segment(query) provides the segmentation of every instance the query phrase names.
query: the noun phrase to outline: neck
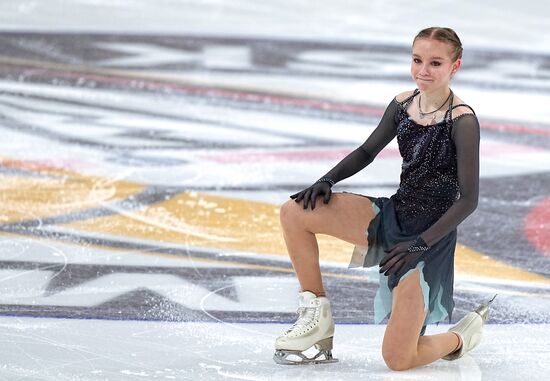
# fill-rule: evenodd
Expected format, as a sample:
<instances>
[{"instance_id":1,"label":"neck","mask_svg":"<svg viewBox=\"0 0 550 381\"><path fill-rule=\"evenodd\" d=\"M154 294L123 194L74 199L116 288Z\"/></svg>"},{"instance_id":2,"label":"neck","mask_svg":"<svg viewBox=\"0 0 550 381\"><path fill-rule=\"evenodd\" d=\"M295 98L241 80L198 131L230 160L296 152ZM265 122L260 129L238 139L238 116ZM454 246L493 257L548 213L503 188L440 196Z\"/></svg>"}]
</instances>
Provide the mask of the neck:
<instances>
[{"instance_id":1,"label":"neck","mask_svg":"<svg viewBox=\"0 0 550 381\"><path fill-rule=\"evenodd\" d=\"M450 92L450 88L446 85L445 87L428 92L420 91L421 99L420 98L421 104L421 109L425 112L432 111L440 107L445 100L449 97Z\"/></svg>"}]
</instances>

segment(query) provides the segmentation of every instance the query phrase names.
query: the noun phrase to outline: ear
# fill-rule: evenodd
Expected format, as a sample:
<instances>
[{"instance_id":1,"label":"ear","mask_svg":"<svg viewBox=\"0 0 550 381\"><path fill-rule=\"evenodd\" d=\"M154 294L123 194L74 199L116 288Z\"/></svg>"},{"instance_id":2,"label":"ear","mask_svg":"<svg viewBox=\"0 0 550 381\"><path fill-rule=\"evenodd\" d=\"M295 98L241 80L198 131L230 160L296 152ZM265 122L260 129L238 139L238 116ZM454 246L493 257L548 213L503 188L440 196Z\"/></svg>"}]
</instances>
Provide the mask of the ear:
<instances>
[{"instance_id":1,"label":"ear","mask_svg":"<svg viewBox=\"0 0 550 381\"><path fill-rule=\"evenodd\" d=\"M454 74L456 73L461 66L462 60L459 58L454 62L452 66L452 70L451 73Z\"/></svg>"}]
</instances>

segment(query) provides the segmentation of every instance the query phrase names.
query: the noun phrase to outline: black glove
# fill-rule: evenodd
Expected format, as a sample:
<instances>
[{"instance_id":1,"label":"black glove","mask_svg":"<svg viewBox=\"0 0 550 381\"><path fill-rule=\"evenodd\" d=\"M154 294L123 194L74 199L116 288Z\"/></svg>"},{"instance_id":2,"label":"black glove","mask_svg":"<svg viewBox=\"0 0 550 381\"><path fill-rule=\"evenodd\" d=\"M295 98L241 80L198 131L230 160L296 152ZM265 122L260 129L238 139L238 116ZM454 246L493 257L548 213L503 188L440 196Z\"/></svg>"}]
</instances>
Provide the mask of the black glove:
<instances>
[{"instance_id":1,"label":"black glove","mask_svg":"<svg viewBox=\"0 0 550 381\"><path fill-rule=\"evenodd\" d=\"M423 239L419 236L416 240L412 241L401 242L385 252L389 253L384 256L379 264L380 268L379 272L387 276L396 274L405 266L410 263L415 261L426 252L429 248Z\"/></svg>"},{"instance_id":2,"label":"black glove","mask_svg":"<svg viewBox=\"0 0 550 381\"><path fill-rule=\"evenodd\" d=\"M306 209L310 203L312 211L314 209L315 205L316 198L319 196L324 195L324 203L328 204L332 193L331 188L334 183L331 179L327 178L322 178L315 183L311 186L297 193L290 196L294 200L299 203L303 198L303 208Z\"/></svg>"}]
</instances>

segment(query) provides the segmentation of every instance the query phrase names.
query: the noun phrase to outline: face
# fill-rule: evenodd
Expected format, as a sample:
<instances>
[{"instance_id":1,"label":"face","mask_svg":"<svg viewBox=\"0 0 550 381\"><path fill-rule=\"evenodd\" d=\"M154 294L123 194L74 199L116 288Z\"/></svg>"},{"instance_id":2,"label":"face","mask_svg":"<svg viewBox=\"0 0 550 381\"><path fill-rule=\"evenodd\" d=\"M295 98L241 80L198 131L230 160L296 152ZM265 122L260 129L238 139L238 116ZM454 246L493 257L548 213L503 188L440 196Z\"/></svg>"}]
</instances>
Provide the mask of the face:
<instances>
[{"instance_id":1,"label":"face","mask_svg":"<svg viewBox=\"0 0 550 381\"><path fill-rule=\"evenodd\" d=\"M429 91L436 90L449 85L450 80L452 75L457 71L461 64L461 58L452 63L452 47L446 43L431 39L420 38L415 41L412 50L411 75L420 91Z\"/></svg>"}]
</instances>

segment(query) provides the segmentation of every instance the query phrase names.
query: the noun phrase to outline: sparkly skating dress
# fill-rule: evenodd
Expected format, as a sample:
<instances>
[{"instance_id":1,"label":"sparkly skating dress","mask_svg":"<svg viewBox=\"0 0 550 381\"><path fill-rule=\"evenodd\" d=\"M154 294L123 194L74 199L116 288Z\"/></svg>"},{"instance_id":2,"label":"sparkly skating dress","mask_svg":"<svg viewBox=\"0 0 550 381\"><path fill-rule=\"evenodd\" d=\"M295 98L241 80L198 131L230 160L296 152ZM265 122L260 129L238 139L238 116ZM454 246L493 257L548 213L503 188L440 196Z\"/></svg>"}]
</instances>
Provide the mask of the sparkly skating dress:
<instances>
[{"instance_id":1,"label":"sparkly skating dress","mask_svg":"<svg viewBox=\"0 0 550 381\"><path fill-rule=\"evenodd\" d=\"M371 199L373 208L377 214L368 227L368 247L355 246L349 267L377 267L388 249L398 243L413 240L421 234L428 237L430 248L415 261L395 274L388 276L381 273L379 287L374 300L375 323L379 323L391 313L392 301L392 291L399 281L416 269L420 269L420 281L427 313L421 335L425 332L426 324L440 322L448 317L450 323L454 306L453 293L454 254L457 237L456 226L474 210L477 204L479 169L479 125L475 113L466 113L452 119L452 110L460 105L451 106L454 98L451 92L449 107L442 122L426 126L413 122L406 110L419 92L417 88L410 97L401 102L394 98L386 110L379 125L363 145L325 176L340 180L369 164L383 147L396 136L403 161L399 188L391 198L363 196Z\"/></svg>"}]
</instances>

